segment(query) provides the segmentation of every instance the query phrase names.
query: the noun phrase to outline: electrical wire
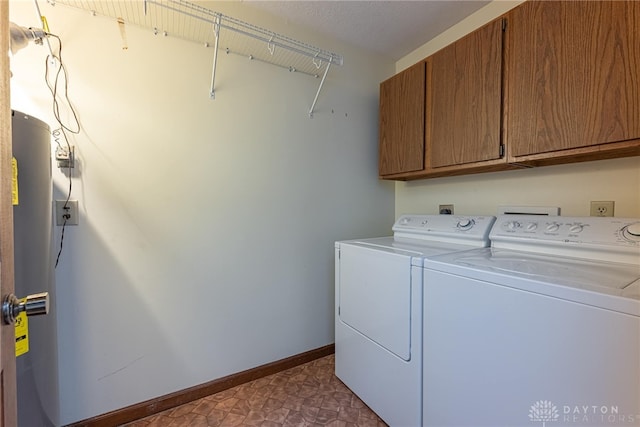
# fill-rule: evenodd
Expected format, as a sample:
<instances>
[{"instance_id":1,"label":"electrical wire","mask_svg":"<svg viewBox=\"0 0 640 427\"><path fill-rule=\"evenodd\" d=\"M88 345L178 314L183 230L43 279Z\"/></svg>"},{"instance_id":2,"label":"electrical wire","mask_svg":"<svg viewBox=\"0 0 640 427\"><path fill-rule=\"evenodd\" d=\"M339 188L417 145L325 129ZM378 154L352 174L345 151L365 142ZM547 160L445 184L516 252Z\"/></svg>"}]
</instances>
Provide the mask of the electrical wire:
<instances>
[{"instance_id":1,"label":"electrical wire","mask_svg":"<svg viewBox=\"0 0 640 427\"><path fill-rule=\"evenodd\" d=\"M57 268L62 252L63 248L64 236L65 229L66 227L67 219L65 218L64 222L63 222L61 234L60 245L55 264L54 268Z\"/></svg>"},{"instance_id":2,"label":"electrical wire","mask_svg":"<svg viewBox=\"0 0 640 427\"><path fill-rule=\"evenodd\" d=\"M69 98L68 93L68 74L65 66L62 60L62 41L57 35L49 33L45 33L49 36L57 39L59 47L57 55L52 54L47 56L45 60L45 81L53 97L53 114L60 127L51 133L58 147L62 148L60 137L62 136L66 145L66 149L69 154L68 171L69 185L66 199L62 209L66 212L69 208L68 204L72 193L72 186L73 152L66 132L79 135L81 128L77 115ZM73 118L73 123L66 125L60 117L60 105L58 101L58 88L60 83L64 83L64 98ZM65 229L69 218L69 214L65 212L61 232L60 245L54 268L57 268L63 249ZM52 83L50 77L49 63L59 63Z\"/></svg>"},{"instance_id":3,"label":"electrical wire","mask_svg":"<svg viewBox=\"0 0 640 427\"><path fill-rule=\"evenodd\" d=\"M60 245L55 264L54 268L57 268L63 249L64 235L68 219L70 214L66 213L63 216L64 220L62 226L61 232ZM63 211L69 209L68 204L71 197L72 191L72 163L73 159L70 159L68 165L68 171L69 183L66 200L63 206ZM55 140L58 146L60 146L59 138L60 132L64 137L70 154L71 152L70 145L62 127L53 131L54 140Z\"/></svg>"},{"instance_id":4,"label":"electrical wire","mask_svg":"<svg viewBox=\"0 0 640 427\"><path fill-rule=\"evenodd\" d=\"M49 33L45 33L49 36L53 37L58 40L59 47L57 55L47 55L45 62L45 80L50 91L53 97L53 111L55 119L60 125L62 129L74 134L79 134L80 130L80 126L78 118L68 96L68 73L62 59L62 41L57 35ZM74 126L71 128L65 125L60 117L60 105L58 101L58 88L62 74L64 85L64 96L67 102L69 109L73 116ZM57 71L55 73L55 78L52 85L49 79L49 62L58 62L59 64Z\"/></svg>"}]
</instances>

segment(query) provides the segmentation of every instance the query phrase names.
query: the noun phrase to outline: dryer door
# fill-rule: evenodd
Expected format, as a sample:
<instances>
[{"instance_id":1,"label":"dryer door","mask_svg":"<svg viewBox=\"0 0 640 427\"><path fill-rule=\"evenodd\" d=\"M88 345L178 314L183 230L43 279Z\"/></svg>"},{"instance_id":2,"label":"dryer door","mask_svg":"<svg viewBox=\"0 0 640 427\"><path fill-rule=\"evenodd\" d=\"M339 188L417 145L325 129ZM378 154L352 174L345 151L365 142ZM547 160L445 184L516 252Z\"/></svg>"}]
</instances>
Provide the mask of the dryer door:
<instances>
[{"instance_id":1,"label":"dryer door","mask_svg":"<svg viewBox=\"0 0 640 427\"><path fill-rule=\"evenodd\" d=\"M410 360L411 280L411 263L412 257L420 254L387 248L352 244L343 244L340 249L340 263L338 277L338 293L339 303L338 315L340 320L366 337L404 360Z\"/></svg>"}]
</instances>

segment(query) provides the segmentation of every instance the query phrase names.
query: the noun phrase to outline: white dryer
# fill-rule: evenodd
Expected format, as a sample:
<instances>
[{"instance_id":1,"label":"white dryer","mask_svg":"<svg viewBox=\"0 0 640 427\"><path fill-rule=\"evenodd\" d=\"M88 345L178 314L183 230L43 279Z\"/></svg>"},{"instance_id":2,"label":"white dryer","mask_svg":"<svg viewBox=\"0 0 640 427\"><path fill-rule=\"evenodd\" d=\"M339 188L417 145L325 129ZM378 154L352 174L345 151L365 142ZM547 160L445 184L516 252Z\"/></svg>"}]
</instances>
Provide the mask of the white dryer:
<instances>
[{"instance_id":1,"label":"white dryer","mask_svg":"<svg viewBox=\"0 0 640 427\"><path fill-rule=\"evenodd\" d=\"M490 234L492 247L425 259L424 323L423 425L428 426L571 426L640 426L640 219L520 216L499 216Z\"/></svg>"},{"instance_id":2,"label":"white dryer","mask_svg":"<svg viewBox=\"0 0 640 427\"><path fill-rule=\"evenodd\" d=\"M421 425L422 409L422 313L423 261L425 257L488 246L488 235L495 218L488 216L404 215L397 220L393 228L394 233L392 237L336 242L335 247L335 368L337 376L389 425L414 427Z\"/></svg>"}]
</instances>

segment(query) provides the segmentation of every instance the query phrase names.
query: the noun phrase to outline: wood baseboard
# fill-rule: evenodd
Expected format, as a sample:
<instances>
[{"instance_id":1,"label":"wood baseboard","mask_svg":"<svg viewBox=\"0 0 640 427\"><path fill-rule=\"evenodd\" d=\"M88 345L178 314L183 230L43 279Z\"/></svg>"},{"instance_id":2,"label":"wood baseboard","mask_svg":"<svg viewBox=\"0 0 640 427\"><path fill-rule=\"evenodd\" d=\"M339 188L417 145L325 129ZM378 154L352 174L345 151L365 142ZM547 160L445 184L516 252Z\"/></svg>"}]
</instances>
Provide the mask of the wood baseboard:
<instances>
[{"instance_id":1,"label":"wood baseboard","mask_svg":"<svg viewBox=\"0 0 640 427\"><path fill-rule=\"evenodd\" d=\"M257 379L268 376L329 355L335 353L335 345L331 344L326 346L276 361L199 385L140 403L104 414L68 425L67 427L112 427L128 423L181 405Z\"/></svg>"}]
</instances>

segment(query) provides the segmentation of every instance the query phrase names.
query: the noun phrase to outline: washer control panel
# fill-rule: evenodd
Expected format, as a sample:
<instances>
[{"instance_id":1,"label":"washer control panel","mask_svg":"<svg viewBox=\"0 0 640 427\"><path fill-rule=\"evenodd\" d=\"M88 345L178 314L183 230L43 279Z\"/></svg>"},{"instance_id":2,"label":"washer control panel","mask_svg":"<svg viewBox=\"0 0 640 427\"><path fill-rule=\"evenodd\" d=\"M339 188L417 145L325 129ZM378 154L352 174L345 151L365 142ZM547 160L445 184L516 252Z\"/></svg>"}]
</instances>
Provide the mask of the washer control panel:
<instances>
[{"instance_id":1,"label":"washer control panel","mask_svg":"<svg viewBox=\"0 0 640 427\"><path fill-rule=\"evenodd\" d=\"M537 239L580 242L587 243L621 244L640 245L640 219L601 217L559 217L519 216L503 216L499 217L491 234L492 240L501 236L512 236L525 239Z\"/></svg>"},{"instance_id":2,"label":"washer control panel","mask_svg":"<svg viewBox=\"0 0 640 427\"><path fill-rule=\"evenodd\" d=\"M588 250L597 258L599 252L618 253L628 253L637 258L631 258L632 262L640 262L640 218L592 217L575 217L520 215L506 215L498 217L490 235L491 245L497 248L504 247L523 250L551 253L560 253L553 248L566 248L566 255L570 256L583 254ZM613 261L618 259L612 256Z\"/></svg>"}]
</instances>

